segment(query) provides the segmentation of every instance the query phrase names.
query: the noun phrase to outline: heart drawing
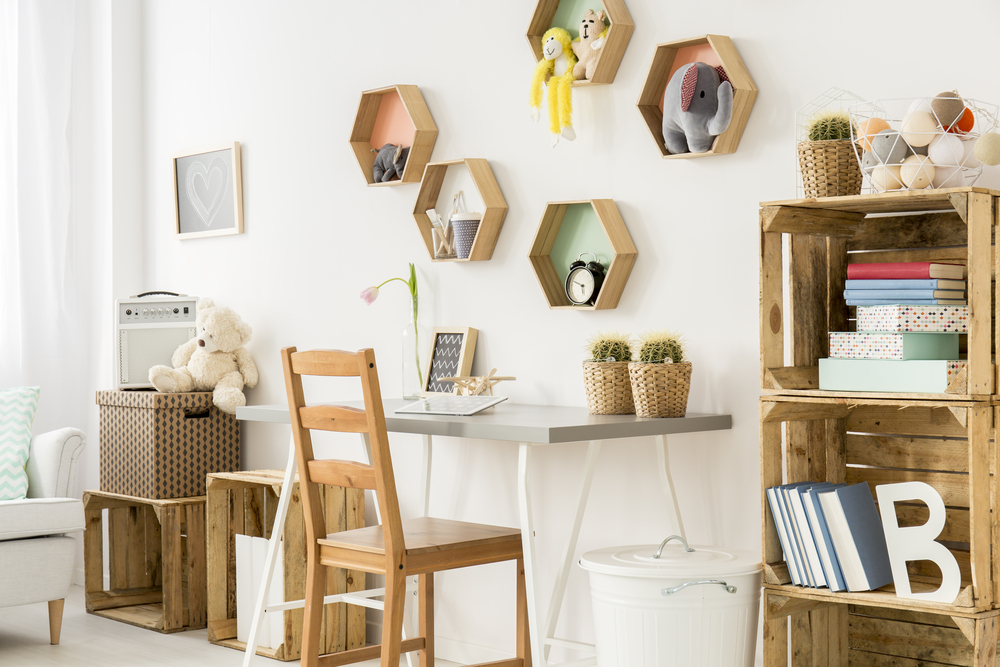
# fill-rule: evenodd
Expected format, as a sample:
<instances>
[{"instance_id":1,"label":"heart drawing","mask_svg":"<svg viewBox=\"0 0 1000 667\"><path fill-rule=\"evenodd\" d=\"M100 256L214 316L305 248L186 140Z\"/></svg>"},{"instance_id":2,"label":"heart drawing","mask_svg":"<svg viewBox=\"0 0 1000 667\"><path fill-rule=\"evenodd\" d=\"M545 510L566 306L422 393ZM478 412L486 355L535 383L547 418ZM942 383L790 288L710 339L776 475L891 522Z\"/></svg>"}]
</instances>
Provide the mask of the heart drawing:
<instances>
[{"instance_id":1,"label":"heart drawing","mask_svg":"<svg viewBox=\"0 0 1000 667\"><path fill-rule=\"evenodd\" d=\"M222 205L229 183L229 172L225 161L217 157L212 162L207 169L201 162L193 162L188 169L186 180L186 193L191 204L207 228L211 226Z\"/></svg>"}]
</instances>

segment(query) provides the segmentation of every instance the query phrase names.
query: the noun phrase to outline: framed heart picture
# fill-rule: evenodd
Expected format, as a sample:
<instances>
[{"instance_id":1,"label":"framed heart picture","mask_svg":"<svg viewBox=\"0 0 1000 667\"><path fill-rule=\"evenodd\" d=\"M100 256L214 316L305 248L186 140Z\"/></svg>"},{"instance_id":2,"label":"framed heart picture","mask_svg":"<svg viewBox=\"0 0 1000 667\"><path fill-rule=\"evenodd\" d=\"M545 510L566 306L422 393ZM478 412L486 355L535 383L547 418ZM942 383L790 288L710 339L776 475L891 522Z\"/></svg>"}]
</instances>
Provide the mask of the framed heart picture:
<instances>
[{"instance_id":1,"label":"framed heart picture","mask_svg":"<svg viewBox=\"0 0 1000 667\"><path fill-rule=\"evenodd\" d=\"M177 154L173 158L175 216L175 234L181 239L244 233L240 146L238 141L223 146L193 153Z\"/></svg>"}]
</instances>

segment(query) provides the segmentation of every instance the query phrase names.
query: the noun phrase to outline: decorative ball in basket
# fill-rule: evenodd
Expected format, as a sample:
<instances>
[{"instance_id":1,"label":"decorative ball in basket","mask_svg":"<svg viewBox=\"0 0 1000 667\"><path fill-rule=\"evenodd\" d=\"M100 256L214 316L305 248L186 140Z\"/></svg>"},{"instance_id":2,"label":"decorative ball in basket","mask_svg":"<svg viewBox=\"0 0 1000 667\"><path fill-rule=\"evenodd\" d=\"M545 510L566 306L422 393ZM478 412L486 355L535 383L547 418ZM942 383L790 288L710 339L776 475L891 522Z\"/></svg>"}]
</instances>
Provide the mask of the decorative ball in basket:
<instances>
[{"instance_id":1,"label":"decorative ball in basket","mask_svg":"<svg viewBox=\"0 0 1000 667\"><path fill-rule=\"evenodd\" d=\"M996 132L998 107L962 97L955 91L941 93L934 97L879 100L849 106L855 157L867 182L869 192L962 187L973 185L981 175L984 163L991 165L1000 164L1000 150L996 150L1000 137Z\"/></svg>"},{"instance_id":2,"label":"decorative ball in basket","mask_svg":"<svg viewBox=\"0 0 1000 667\"><path fill-rule=\"evenodd\" d=\"M684 345L680 336L668 331L651 331L640 336L639 342L638 361L630 362L628 368L636 415L641 417L674 418L685 416L689 393L692 363L684 360Z\"/></svg>"},{"instance_id":3,"label":"decorative ball in basket","mask_svg":"<svg viewBox=\"0 0 1000 667\"><path fill-rule=\"evenodd\" d=\"M612 332L600 332L588 342L587 348L592 359L583 362L584 385L590 414L635 414L635 409L629 375L628 366L632 356L631 341L628 335Z\"/></svg>"}]
</instances>

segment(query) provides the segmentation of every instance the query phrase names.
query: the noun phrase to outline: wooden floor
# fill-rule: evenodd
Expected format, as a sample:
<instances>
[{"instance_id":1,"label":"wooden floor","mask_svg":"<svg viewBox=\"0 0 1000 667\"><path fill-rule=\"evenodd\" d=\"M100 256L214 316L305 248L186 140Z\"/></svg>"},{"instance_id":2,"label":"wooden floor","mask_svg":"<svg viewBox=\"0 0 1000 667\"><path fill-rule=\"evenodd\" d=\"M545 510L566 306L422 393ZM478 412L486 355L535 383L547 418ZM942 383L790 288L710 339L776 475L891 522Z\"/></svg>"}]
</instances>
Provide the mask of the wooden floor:
<instances>
[{"instance_id":1,"label":"wooden floor","mask_svg":"<svg viewBox=\"0 0 1000 667\"><path fill-rule=\"evenodd\" d=\"M4 667L125 667L171 665L223 667L240 667L243 656L242 652L210 644L205 629L171 634L161 634L85 613L82 586L73 586L66 601L60 646L50 646L48 637L47 605L43 603L0 609L0 664ZM299 665L298 661L285 663L257 657L254 667L273 667ZM374 660L357 664L362 667L378 667L380 661ZM452 667L454 663L437 661L437 667Z\"/></svg>"}]
</instances>

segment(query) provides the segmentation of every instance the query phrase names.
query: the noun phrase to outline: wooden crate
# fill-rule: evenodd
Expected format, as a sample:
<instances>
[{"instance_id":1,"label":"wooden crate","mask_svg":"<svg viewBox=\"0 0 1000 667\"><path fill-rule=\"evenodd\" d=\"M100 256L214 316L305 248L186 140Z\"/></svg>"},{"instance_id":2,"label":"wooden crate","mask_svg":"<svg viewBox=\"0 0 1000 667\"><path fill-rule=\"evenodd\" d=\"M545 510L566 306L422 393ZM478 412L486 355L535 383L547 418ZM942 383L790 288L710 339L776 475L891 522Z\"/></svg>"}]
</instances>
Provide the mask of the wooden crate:
<instances>
[{"instance_id":1,"label":"wooden crate","mask_svg":"<svg viewBox=\"0 0 1000 667\"><path fill-rule=\"evenodd\" d=\"M960 595L950 605L898 598L890 587L871 592L851 593L791 586L770 508L762 493L764 584L768 590L795 597L946 613L972 613L990 610L1000 598L997 589L997 562L991 561L996 529L990 515L993 492L990 474L996 463L991 441L995 408L987 402L764 396L760 402L761 480L764 489L785 483L812 481L858 483L866 480L871 485L909 481L924 481L939 491L947 508L946 526L940 538L957 558L963 579ZM920 560L909 564L913 592L937 589L941 577L936 567ZM927 511L925 506L898 506L899 525L919 525L926 521Z\"/></svg>"},{"instance_id":2,"label":"wooden crate","mask_svg":"<svg viewBox=\"0 0 1000 667\"><path fill-rule=\"evenodd\" d=\"M905 394L899 396L962 400L990 397L998 386L992 356L1000 331L994 326L993 284L998 258L992 245L995 234L997 191L969 187L951 189L892 192L881 194L769 202L761 203L760 294L761 381L764 392L771 393L825 396L835 392L818 392L818 359L828 356L828 332L853 330L854 307L847 307L842 295L848 263L911 261L960 262L968 266L969 333L961 338L969 363L965 382L953 383L946 394ZM786 328L790 330L790 366L785 365L784 339ZM783 273L782 256L787 248L788 276ZM858 396L883 397L887 395L851 393ZM786 295L790 311L783 311Z\"/></svg>"},{"instance_id":3,"label":"wooden crate","mask_svg":"<svg viewBox=\"0 0 1000 667\"><path fill-rule=\"evenodd\" d=\"M84 550L86 605L88 613L167 633L206 627L205 497L154 500L98 491L88 491L83 494L86 522ZM104 589L103 546L104 509L108 516L109 573L110 589Z\"/></svg>"},{"instance_id":4,"label":"wooden crate","mask_svg":"<svg viewBox=\"0 0 1000 667\"><path fill-rule=\"evenodd\" d=\"M207 482L208 544L208 639L214 644L245 650L246 644L237 640L235 533L270 538L284 475L284 470L208 474ZM304 598L306 570L305 525L297 478L293 488L282 538L283 582L286 602ZM365 646L365 615L363 607L337 603L326 606L320 638L320 653L332 653ZM321 501L325 506L326 530L331 533L364 527L364 490L321 486ZM284 642L275 649L258 646L257 655L285 661L300 659L301 651L303 608L284 611ZM352 570L328 569L328 594L365 590L365 572Z\"/></svg>"}]
</instances>

